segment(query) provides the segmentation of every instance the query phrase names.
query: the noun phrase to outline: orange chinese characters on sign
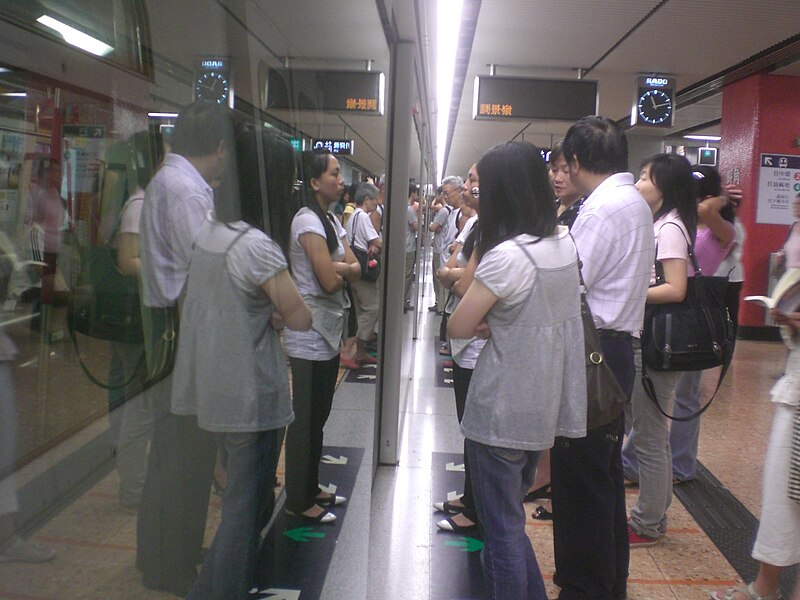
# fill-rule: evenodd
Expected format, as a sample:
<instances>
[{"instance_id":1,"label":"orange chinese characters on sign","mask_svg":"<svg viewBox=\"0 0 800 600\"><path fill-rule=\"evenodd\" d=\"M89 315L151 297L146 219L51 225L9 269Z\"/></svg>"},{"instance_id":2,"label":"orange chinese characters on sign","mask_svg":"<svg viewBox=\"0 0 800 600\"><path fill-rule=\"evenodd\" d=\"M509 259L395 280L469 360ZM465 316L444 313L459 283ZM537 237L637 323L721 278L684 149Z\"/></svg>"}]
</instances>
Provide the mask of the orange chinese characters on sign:
<instances>
[{"instance_id":1,"label":"orange chinese characters on sign","mask_svg":"<svg viewBox=\"0 0 800 600\"><path fill-rule=\"evenodd\" d=\"M498 116L510 117L513 113L513 106L509 104L479 104L479 115Z\"/></svg>"},{"instance_id":2,"label":"orange chinese characters on sign","mask_svg":"<svg viewBox=\"0 0 800 600\"><path fill-rule=\"evenodd\" d=\"M346 98L346 110L367 111L377 111L377 99L371 98Z\"/></svg>"}]
</instances>

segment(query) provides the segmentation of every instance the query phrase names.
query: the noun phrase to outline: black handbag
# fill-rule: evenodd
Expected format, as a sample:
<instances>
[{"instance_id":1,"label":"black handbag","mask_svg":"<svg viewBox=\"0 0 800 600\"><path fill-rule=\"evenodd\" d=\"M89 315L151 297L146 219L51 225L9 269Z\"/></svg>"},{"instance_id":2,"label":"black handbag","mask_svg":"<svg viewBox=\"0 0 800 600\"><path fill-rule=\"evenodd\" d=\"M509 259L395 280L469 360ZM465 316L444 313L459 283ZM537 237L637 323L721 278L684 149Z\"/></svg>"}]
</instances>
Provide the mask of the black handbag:
<instances>
[{"instance_id":1,"label":"black handbag","mask_svg":"<svg viewBox=\"0 0 800 600\"><path fill-rule=\"evenodd\" d=\"M381 269L380 261L377 255L371 258L367 251L358 248L354 245L354 241L356 228L356 221L354 221L352 226L353 238L350 242L351 248L361 267L361 280L368 282L376 282L379 277Z\"/></svg>"},{"instance_id":2,"label":"black handbag","mask_svg":"<svg viewBox=\"0 0 800 600\"><path fill-rule=\"evenodd\" d=\"M661 413L674 420L687 421L696 418L707 410L720 387L731 361L734 347L733 325L725 303L725 295L728 281L726 277L708 277L703 275L695 257L692 244L687 240L689 258L696 274L687 279L686 297L679 303L651 304L646 307L644 323L641 335L642 367L642 382L648 395L657 405ZM658 371L695 371L718 367L722 368L714 395L697 413L684 417L673 417L665 413L658 404L653 383L647 375L647 369ZM664 282L663 269L656 259L656 286Z\"/></svg>"}]
</instances>

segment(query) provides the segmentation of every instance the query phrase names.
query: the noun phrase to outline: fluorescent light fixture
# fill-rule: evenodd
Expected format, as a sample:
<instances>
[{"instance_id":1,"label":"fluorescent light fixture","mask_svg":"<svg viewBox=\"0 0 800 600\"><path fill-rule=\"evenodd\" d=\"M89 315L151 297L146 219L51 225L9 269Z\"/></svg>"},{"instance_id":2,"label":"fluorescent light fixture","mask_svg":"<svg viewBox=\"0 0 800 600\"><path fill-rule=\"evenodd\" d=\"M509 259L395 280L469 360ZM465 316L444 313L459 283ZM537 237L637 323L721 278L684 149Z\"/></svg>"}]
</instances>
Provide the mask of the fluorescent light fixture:
<instances>
[{"instance_id":1,"label":"fluorescent light fixture","mask_svg":"<svg viewBox=\"0 0 800 600\"><path fill-rule=\"evenodd\" d=\"M25 92L7 92L3 93L0 93L0 96L4 97L23 98L27 97L27 93Z\"/></svg>"},{"instance_id":2,"label":"fluorescent light fixture","mask_svg":"<svg viewBox=\"0 0 800 600\"><path fill-rule=\"evenodd\" d=\"M113 51L114 48L97 39L51 17L46 15L42 15L36 21L54 30L60 34L66 42L97 56L105 56Z\"/></svg>"},{"instance_id":3,"label":"fluorescent light fixture","mask_svg":"<svg viewBox=\"0 0 800 600\"><path fill-rule=\"evenodd\" d=\"M12 70L6 67L0 67L0 74L9 73L13 72L12 71Z\"/></svg>"},{"instance_id":4,"label":"fluorescent light fixture","mask_svg":"<svg viewBox=\"0 0 800 600\"><path fill-rule=\"evenodd\" d=\"M177 118L179 113L158 112L149 112L147 117L156 118Z\"/></svg>"},{"instance_id":5,"label":"fluorescent light fixture","mask_svg":"<svg viewBox=\"0 0 800 600\"><path fill-rule=\"evenodd\" d=\"M437 159L437 182L441 180L444 175L442 171L448 130L457 44L459 36L459 31L454 29L453 25L461 22L462 0L438 0L437 15L437 63L436 67L437 127L436 145Z\"/></svg>"},{"instance_id":6,"label":"fluorescent light fixture","mask_svg":"<svg viewBox=\"0 0 800 600\"><path fill-rule=\"evenodd\" d=\"M722 136L706 135L684 135L683 138L688 139L704 141L720 141Z\"/></svg>"}]
</instances>

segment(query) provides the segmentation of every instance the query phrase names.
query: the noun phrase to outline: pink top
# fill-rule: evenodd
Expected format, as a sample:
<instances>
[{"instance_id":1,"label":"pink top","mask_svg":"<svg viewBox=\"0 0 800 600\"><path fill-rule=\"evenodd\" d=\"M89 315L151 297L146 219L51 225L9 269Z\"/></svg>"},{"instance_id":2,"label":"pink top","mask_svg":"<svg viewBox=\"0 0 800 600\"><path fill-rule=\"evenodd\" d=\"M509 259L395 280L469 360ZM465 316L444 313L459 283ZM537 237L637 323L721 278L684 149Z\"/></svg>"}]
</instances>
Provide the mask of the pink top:
<instances>
[{"instance_id":1,"label":"pink top","mask_svg":"<svg viewBox=\"0 0 800 600\"><path fill-rule=\"evenodd\" d=\"M800 268L800 226L797 222L792 225L791 232L784 245L785 261L786 268Z\"/></svg>"},{"instance_id":2,"label":"pink top","mask_svg":"<svg viewBox=\"0 0 800 600\"><path fill-rule=\"evenodd\" d=\"M689 238L688 233L682 221L678 215L677 210L674 209L654 222L653 227L657 249L656 260L661 261L676 258L686 260L687 264L687 276L691 277L695 274L688 255ZM652 266L650 284L655 284L656 278L655 267Z\"/></svg>"},{"instance_id":3,"label":"pink top","mask_svg":"<svg viewBox=\"0 0 800 600\"><path fill-rule=\"evenodd\" d=\"M702 273L706 275L714 275L723 259L729 254L735 241L734 229L732 224L729 225L732 231L731 239L727 245L722 246L711 230L706 227L697 229L695 244L695 255Z\"/></svg>"}]
</instances>

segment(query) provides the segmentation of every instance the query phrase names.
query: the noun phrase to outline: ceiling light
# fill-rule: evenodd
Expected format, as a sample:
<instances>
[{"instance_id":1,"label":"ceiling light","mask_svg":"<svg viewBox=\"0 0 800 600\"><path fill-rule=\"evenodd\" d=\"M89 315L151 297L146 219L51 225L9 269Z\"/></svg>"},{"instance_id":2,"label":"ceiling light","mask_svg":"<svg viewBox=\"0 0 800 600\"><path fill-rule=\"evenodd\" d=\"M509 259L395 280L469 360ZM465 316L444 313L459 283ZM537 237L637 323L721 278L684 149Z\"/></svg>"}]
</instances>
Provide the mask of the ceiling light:
<instances>
[{"instance_id":1,"label":"ceiling light","mask_svg":"<svg viewBox=\"0 0 800 600\"><path fill-rule=\"evenodd\" d=\"M698 140L703 141L720 141L722 136L706 135L684 135L683 137L686 139Z\"/></svg>"},{"instance_id":2,"label":"ceiling light","mask_svg":"<svg viewBox=\"0 0 800 600\"><path fill-rule=\"evenodd\" d=\"M179 113L156 112L149 112L147 117L156 118L177 118Z\"/></svg>"},{"instance_id":3,"label":"ceiling light","mask_svg":"<svg viewBox=\"0 0 800 600\"><path fill-rule=\"evenodd\" d=\"M0 93L0 96L6 97L23 98L27 97L27 93L25 92L7 92L3 93Z\"/></svg>"},{"instance_id":4,"label":"ceiling light","mask_svg":"<svg viewBox=\"0 0 800 600\"><path fill-rule=\"evenodd\" d=\"M114 48L97 39L51 17L46 15L42 15L36 21L58 32L66 42L97 56L105 56L113 51Z\"/></svg>"}]
</instances>

